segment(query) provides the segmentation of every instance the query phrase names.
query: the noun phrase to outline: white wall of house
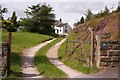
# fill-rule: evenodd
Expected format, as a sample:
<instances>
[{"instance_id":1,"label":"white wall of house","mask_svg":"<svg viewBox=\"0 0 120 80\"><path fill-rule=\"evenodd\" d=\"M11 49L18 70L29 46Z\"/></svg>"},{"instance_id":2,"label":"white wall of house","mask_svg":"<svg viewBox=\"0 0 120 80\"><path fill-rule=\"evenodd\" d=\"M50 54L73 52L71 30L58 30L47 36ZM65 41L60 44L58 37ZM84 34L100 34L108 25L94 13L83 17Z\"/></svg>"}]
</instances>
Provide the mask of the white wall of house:
<instances>
[{"instance_id":1,"label":"white wall of house","mask_svg":"<svg viewBox=\"0 0 120 80\"><path fill-rule=\"evenodd\" d=\"M71 31L71 28L69 24L66 24L63 28L63 33L66 33Z\"/></svg>"},{"instance_id":2,"label":"white wall of house","mask_svg":"<svg viewBox=\"0 0 120 80\"><path fill-rule=\"evenodd\" d=\"M57 34L61 34L66 33L71 31L71 28L69 24L64 25L63 27L59 27L55 26L55 33Z\"/></svg>"},{"instance_id":3,"label":"white wall of house","mask_svg":"<svg viewBox=\"0 0 120 80\"><path fill-rule=\"evenodd\" d=\"M55 32L56 34L60 34L64 33L63 30L64 32L63 27L56 27L55 25Z\"/></svg>"}]
</instances>

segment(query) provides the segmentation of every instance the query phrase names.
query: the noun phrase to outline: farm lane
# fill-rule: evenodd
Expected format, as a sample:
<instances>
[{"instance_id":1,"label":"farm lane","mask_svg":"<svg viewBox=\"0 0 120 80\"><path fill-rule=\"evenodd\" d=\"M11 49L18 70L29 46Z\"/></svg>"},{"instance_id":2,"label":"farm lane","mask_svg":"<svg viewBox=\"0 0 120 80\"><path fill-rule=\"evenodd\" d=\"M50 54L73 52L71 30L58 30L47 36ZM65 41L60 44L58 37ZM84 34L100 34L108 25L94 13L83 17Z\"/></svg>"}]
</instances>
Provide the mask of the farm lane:
<instances>
[{"instance_id":1,"label":"farm lane","mask_svg":"<svg viewBox=\"0 0 120 80\"><path fill-rule=\"evenodd\" d=\"M50 48L46 55L52 64L53 64L58 68L64 72L68 75L68 78L76 78L78 75L80 77L81 75L81 77L85 75L86 74L84 74L73 69L68 66L67 66L62 62L58 59L57 53L59 48L61 45L66 39L65 37L64 39L56 44Z\"/></svg>"},{"instance_id":2,"label":"farm lane","mask_svg":"<svg viewBox=\"0 0 120 80\"><path fill-rule=\"evenodd\" d=\"M40 74L36 68L34 62L34 58L35 54L39 51L39 49L51 42L56 39L57 38L41 43L38 45L24 50L22 56L22 70L23 76L25 80L29 80L29 78L43 78L42 74L41 76Z\"/></svg>"},{"instance_id":3,"label":"farm lane","mask_svg":"<svg viewBox=\"0 0 120 80\"><path fill-rule=\"evenodd\" d=\"M97 73L87 74L85 74L73 69L66 65L58 59L57 52L58 54L58 50L61 45L66 39L67 38L64 39L53 46L49 49L46 55L52 64L54 65L68 75L68 78L118 78L118 67L105 69Z\"/></svg>"}]
</instances>

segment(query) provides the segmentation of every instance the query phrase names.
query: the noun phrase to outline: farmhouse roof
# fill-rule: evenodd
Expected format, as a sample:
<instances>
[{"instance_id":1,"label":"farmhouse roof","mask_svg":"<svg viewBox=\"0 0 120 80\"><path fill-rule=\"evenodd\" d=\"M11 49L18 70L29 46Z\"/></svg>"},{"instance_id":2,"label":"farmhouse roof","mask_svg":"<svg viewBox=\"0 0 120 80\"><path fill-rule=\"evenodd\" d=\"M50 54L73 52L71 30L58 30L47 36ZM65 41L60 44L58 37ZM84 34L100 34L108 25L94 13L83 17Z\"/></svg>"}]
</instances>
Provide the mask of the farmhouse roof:
<instances>
[{"instance_id":1,"label":"farmhouse roof","mask_svg":"<svg viewBox=\"0 0 120 80\"><path fill-rule=\"evenodd\" d=\"M58 27L62 27L66 25L68 23L60 23L60 24L56 26Z\"/></svg>"},{"instance_id":2,"label":"farmhouse roof","mask_svg":"<svg viewBox=\"0 0 120 80\"><path fill-rule=\"evenodd\" d=\"M56 19L55 24L57 27L62 27L66 25L67 24L69 23L64 23L58 20L57 21Z\"/></svg>"}]
</instances>

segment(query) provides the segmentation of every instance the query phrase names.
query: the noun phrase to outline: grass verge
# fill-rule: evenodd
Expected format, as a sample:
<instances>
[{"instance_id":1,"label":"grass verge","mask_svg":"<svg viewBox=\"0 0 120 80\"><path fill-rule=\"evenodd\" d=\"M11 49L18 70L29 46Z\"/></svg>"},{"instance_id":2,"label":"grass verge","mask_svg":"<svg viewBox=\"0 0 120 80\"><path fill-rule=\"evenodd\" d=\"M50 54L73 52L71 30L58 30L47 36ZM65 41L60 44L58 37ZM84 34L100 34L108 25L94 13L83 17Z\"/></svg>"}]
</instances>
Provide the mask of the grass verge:
<instances>
[{"instance_id":1,"label":"grass verge","mask_svg":"<svg viewBox=\"0 0 120 80\"><path fill-rule=\"evenodd\" d=\"M63 72L57 68L50 62L46 56L47 51L54 45L58 42L62 40L64 38L57 38L56 40L41 48L35 57L35 59L34 60L38 70L41 72L45 72L42 74L47 78L65 78L67 75Z\"/></svg>"},{"instance_id":2,"label":"grass verge","mask_svg":"<svg viewBox=\"0 0 120 80\"><path fill-rule=\"evenodd\" d=\"M32 47L40 43L53 38L53 37L45 35L32 33L22 32L15 32L13 33L12 34L12 46L11 61L11 77L20 77L21 75L21 66L20 68L21 64L21 61L20 56L22 52L24 49ZM7 42L7 37L8 33L6 32L4 33L3 31L2 36L2 40L5 42Z\"/></svg>"},{"instance_id":3,"label":"grass verge","mask_svg":"<svg viewBox=\"0 0 120 80\"><path fill-rule=\"evenodd\" d=\"M66 43L64 42L59 49L58 52L59 59L63 62L65 62L63 63L71 67L72 68L77 70L83 73L88 74L98 71L99 70L95 67L91 69L90 67L87 67L83 65L77 60L73 58L70 58L70 60L67 60L68 57L66 55L64 58L65 49Z\"/></svg>"}]
</instances>

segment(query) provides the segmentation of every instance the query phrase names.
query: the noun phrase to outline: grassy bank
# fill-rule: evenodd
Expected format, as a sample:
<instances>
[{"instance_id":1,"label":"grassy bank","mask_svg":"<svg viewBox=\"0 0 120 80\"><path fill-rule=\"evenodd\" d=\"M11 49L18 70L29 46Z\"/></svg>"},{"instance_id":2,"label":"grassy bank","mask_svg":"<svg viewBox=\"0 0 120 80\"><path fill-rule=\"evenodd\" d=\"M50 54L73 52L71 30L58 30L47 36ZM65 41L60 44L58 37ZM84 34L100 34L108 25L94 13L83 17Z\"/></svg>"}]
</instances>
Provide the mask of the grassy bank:
<instances>
[{"instance_id":1,"label":"grassy bank","mask_svg":"<svg viewBox=\"0 0 120 80\"><path fill-rule=\"evenodd\" d=\"M20 69L21 61L20 56L23 50L30 47L34 46L42 42L53 38L53 37L45 35L32 33L22 32L18 32L20 33L13 33L12 36L12 46L11 61L11 74L12 72L11 77L15 77L22 76L20 75L21 73L21 67ZM7 42L7 37L8 33L6 32L2 34L2 38L4 42Z\"/></svg>"},{"instance_id":2,"label":"grassy bank","mask_svg":"<svg viewBox=\"0 0 120 80\"><path fill-rule=\"evenodd\" d=\"M86 74L92 73L98 71L95 67L92 69L89 67L87 67L83 65L77 60L73 58L71 58L68 60L67 61L68 57L68 56L63 55L65 54L65 49L66 43L64 42L59 49L58 52L59 60L60 58L62 62L65 62L63 63L71 67L72 68L77 70ZM79 54L76 55L79 56Z\"/></svg>"},{"instance_id":3,"label":"grassy bank","mask_svg":"<svg viewBox=\"0 0 120 80\"><path fill-rule=\"evenodd\" d=\"M64 38L60 38L56 39L56 40L41 48L37 55L36 55L35 59L35 63L37 67L40 72L44 72L43 75L47 78L59 78L66 77L66 74L57 68L50 62L46 56L47 51L54 45L58 42L62 40Z\"/></svg>"}]
</instances>

